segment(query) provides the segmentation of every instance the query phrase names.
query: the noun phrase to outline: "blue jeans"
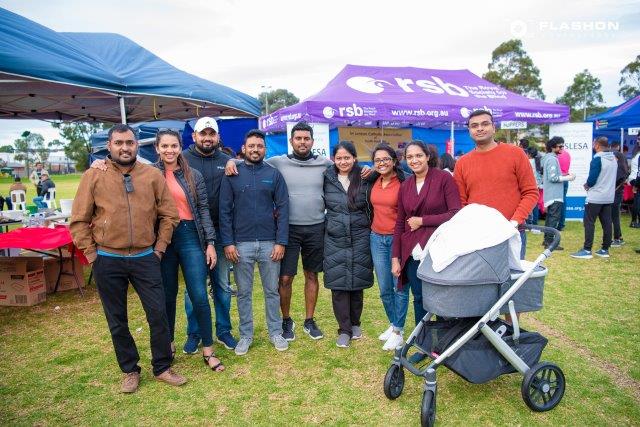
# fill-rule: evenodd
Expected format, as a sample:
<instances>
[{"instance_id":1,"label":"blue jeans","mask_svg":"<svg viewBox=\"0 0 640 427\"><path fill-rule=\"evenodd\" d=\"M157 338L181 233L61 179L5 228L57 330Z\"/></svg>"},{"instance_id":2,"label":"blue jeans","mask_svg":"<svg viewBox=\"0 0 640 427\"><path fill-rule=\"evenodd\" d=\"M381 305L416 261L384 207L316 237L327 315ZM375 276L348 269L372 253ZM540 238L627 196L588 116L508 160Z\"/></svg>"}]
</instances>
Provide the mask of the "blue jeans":
<instances>
[{"instance_id":1,"label":"blue jeans","mask_svg":"<svg viewBox=\"0 0 640 427\"><path fill-rule=\"evenodd\" d=\"M403 329L406 316L406 310L408 302L408 293L396 290L397 280L391 273L391 256L393 237L392 235L381 235L371 231L370 238L370 245L373 262L380 293L380 297L387 317L390 323L395 329L399 330ZM400 323L399 310L404 310L404 314Z\"/></svg>"},{"instance_id":2,"label":"blue jeans","mask_svg":"<svg viewBox=\"0 0 640 427\"><path fill-rule=\"evenodd\" d=\"M231 302L231 291L229 279L229 275L231 264L224 255L224 248L220 245L216 243L215 247L217 258L217 263L213 270L209 270L209 275L213 289L213 298L216 320L215 322L216 336L219 337L226 333L230 333L232 329L230 314ZM190 297L185 296L185 309L188 321L187 328L187 335L200 335L198 327L191 305ZM216 236L220 232L216 229Z\"/></svg>"},{"instance_id":3,"label":"blue jeans","mask_svg":"<svg viewBox=\"0 0 640 427\"><path fill-rule=\"evenodd\" d=\"M413 295L413 301L415 320L416 326L427 313L423 306L422 293L422 282L417 276L417 270L420 262L410 258L408 259L404 267L408 281L404 285L402 289L397 292L405 294L404 304L400 303L396 306L397 311L399 327L404 328L404 326L408 309L408 294L410 288Z\"/></svg>"},{"instance_id":4,"label":"blue jeans","mask_svg":"<svg viewBox=\"0 0 640 427\"><path fill-rule=\"evenodd\" d=\"M563 186L564 184L563 191L563 209L561 215L560 221L558 226L558 230L561 231L565 228L566 212L567 203L566 198L567 200L567 194L569 185L569 181L564 181Z\"/></svg>"},{"instance_id":5,"label":"blue jeans","mask_svg":"<svg viewBox=\"0 0 640 427\"><path fill-rule=\"evenodd\" d=\"M165 292L166 308L171 338L174 341L176 309L176 302L178 290L178 268L181 267L185 281L186 287L193 304L193 314L203 341L203 345L207 347L213 345L211 315L206 286L207 276L207 269L205 254L201 245L196 227L195 222L182 220L177 226L173 233L171 244L167 248L161 263L161 269L162 281Z\"/></svg>"},{"instance_id":6,"label":"blue jeans","mask_svg":"<svg viewBox=\"0 0 640 427\"><path fill-rule=\"evenodd\" d=\"M237 299L240 337L252 339L254 331L252 300L255 264L257 263L264 293L265 313L269 336L282 335L282 318L280 314L280 299L278 281L280 270L280 262L273 262L270 256L274 246L274 241L251 241L249 242L239 242L236 246L239 256L239 262L234 265L234 274L238 290Z\"/></svg>"}]
</instances>

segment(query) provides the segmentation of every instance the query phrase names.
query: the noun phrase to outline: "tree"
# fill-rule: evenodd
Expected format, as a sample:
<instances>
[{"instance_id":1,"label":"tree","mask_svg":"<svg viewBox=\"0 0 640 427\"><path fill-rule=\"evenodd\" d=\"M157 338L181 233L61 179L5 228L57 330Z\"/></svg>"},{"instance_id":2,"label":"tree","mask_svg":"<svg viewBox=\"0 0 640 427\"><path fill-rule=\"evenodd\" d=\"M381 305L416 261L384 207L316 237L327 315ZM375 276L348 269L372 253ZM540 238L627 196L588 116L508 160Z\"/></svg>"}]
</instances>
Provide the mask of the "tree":
<instances>
[{"instance_id":1,"label":"tree","mask_svg":"<svg viewBox=\"0 0 640 427\"><path fill-rule=\"evenodd\" d=\"M638 55L635 60L626 65L621 71L621 77L619 83L620 87L618 93L622 97L627 101L640 94L640 55Z\"/></svg>"},{"instance_id":2,"label":"tree","mask_svg":"<svg viewBox=\"0 0 640 427\"><path fill-rule=\"evenodd\" d=\"M20 137L14 141L15 151L16 155L14 157L16 161L24 161L25 163L27 175L30 175L30 164L33 159L33 155L36 151L38 147L44 144L44 137L37 133L32 133L29 131L24 131Z\"/></svg>"},{"instance_id":3,"label":"tree","mask_svg":"<svg viewBox=\"0 0 640 427\"><path fill-rule=\"evenodd\" d=\"M299 102L299 99L292 93L285 89L278 89L267 92L263 92L258 95L258 99L261 104L261 110L262 114L268 114L281 108L295 104Z\"/></svg>"},{"instance_id":4,"label":"tree","mask_svg":"<svg viewBox=\"0 0 640 427\"><path fill-rule=\"evenodd\" d=\"M3 145L5 146L0 146L0 153L14 153L15 151L14 147L11 145Z\"/></svg>"},{"instance_id":5,"label":"tree","mask_svg":"<svg viewBox=\"0 0 640 427\"><path fill-rule=\"evenodd\" d=\"M492 53L492 57L491 61L488 65L488 72L483 75L483 78L492 82L506 89L527 97L545 99L541 86L541 82L539 69L534 65L532 60L523 48L521 40L513 39L499 45Z\"/></svg>"},{"instance_id":6,"label":"tree","mask_svg":"<svg viewBox=\"0 0 640 427\"><path fill-rule=\"evenodd\" d=\"M575 75L573 82L565 91L563 95L556 100L556 103L568 105L571 107L571 121L582 121L586 119L587 115L595 114L605 109L600 103L604 102L601 92L601 83L599 79L592 74L586 69Z\"/></svg>"},{"instance_id":7,"label":"tree","mask_svg":"<svg viewBox=\"0 0 640 427\"><path fill-rule=\"evenodd\" d=\"M65 155L74 162L78 171L83 171L87 169L89 165L89 156L91 152L90 136L95 133L105 128L104 124L95 122L89 123L75 122L71 123L59 122L55 122L51 125L60 131L60 135L69 142L64 147Z\"/></svg>"}]
</instances>

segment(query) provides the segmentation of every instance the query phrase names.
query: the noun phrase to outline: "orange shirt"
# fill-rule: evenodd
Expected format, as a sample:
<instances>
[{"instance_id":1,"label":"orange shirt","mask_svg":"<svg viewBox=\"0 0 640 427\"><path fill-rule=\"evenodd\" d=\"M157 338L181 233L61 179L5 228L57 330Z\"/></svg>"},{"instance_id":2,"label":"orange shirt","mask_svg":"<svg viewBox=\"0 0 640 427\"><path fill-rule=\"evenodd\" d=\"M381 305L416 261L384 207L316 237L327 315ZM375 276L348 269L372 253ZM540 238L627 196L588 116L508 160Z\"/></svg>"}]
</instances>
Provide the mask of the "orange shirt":
<instances>
[{"instance_id":1,"label":"orange shirt","mask_svg":"<svg viewBox=\"0 0 640 427\"><path fill-rule=\"evenodd\" d=\"M370 198L374 213L371 228L375 233L383 235L392 235L394 231L397 214L397 208L398 194L401 183L395 174L385 188L382 187L382 175L376 180L371 190L371 194Z\"/></svg>"},{"instance_id":2,"label":"orange shirt","mask_svg":"<svg viewBox=\"0 0 640 427\"><path fill-rule=\"evenodd\" d=\"M193 220L193 215L185 194L183 189L177 181L174 174L172 170L166 169L166 175L165 176L168 187L172 195L176 205L179 214L180 220Z\"/></svg>"},{"instance_id":3,"label":"orange shirt","mask_svg":"<svg viewBox=\"0 0 640 427\"><path fill-rule=\"evenodd\" d=\"M456 164L454 178L458 187L463 206L473 203L481 204L497 209L509 220L515 220L520 224L524 222L537 202L539 195L534 175L527 157L521 148L506 144L500 144L492 150L485 152L474 150L461 157Z\"/></svg>"}]
</instances>

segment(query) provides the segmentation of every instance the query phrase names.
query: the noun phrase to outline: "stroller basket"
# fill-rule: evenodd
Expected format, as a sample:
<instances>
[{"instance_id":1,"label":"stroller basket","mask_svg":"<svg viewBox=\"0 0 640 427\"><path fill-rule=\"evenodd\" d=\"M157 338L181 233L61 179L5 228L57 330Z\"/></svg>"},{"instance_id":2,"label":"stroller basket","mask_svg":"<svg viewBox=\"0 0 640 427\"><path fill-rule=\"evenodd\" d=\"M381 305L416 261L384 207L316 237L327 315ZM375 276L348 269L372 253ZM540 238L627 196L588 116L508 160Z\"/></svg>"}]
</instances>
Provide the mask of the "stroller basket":
<instances>
[{"instance_id":1,"label":"stroller basket","mask_svg":"<svg viewBox=\"0 0 640 427\"><path fill-rule=\"evenodd\" d=\"M487 382L504 374L517 372L515 368L501 355L482 333L479 333L443 362L445 366L469 382L478 384ZM428 321L416 337L415 345L433 359L472 327L478 319L469 318ZM529 367L538 363L543 350L547 343L547 339L538 333L521 330L520 337L516 343L513 338L513 327L500 319L488 323L488 326L501 335L506 344L510 346Z\"/></svg>"},{"instance_id":2,"label":"stroller basket","mask_svg":"<svg viewBox=\"0 0 640 427\"><path fill-rule=\"evenodd\" d=\"M422 281L423 306L428 312L445 317L479 317L485 314L501 296L505 294L523 272L508 269L508 242L506 241L495 246L470 253L459 257L443 270L436 273L432 267L433 263L429 254L420 264L417 275ZM513 296L516 312L539 311L542 307L544 279L547 274L546 267L538 266L532 275ZM508 305L501 308L502 313L508 313Z\"/></svg>"}]
</instances>

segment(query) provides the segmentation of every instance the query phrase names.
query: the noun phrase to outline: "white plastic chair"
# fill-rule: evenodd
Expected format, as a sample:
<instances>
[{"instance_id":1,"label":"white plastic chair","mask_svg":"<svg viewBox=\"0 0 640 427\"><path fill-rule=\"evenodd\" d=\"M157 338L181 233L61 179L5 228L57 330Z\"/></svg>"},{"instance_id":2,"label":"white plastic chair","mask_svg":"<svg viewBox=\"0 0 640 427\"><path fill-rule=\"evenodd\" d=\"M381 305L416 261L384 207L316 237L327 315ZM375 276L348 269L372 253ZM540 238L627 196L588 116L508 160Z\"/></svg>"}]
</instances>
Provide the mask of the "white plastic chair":
<instances>
[{"instance_id":1,"label":"white plastic chair","mask_svg":"<svg viewBox=\"0 0 640 427\"><path fill-rule=\"evenodd\" d=\"M26 205L26 192L23 190L14 190L10 192L10 197L12 204L14 210L18 210L23 211L27 210Z\"/></svg>"},{"instance_id":2,"label":"white plastic chair","mask_svg":"<svg viewBox=\"0 0 640 427\"><path fill-rule=\"evenodd\" d=\"M47 193L43 196L43 203L50 209L57 209L56 197L56 193L55 186L54 188L50 188Z\"/></svg>"}]
</instances>

